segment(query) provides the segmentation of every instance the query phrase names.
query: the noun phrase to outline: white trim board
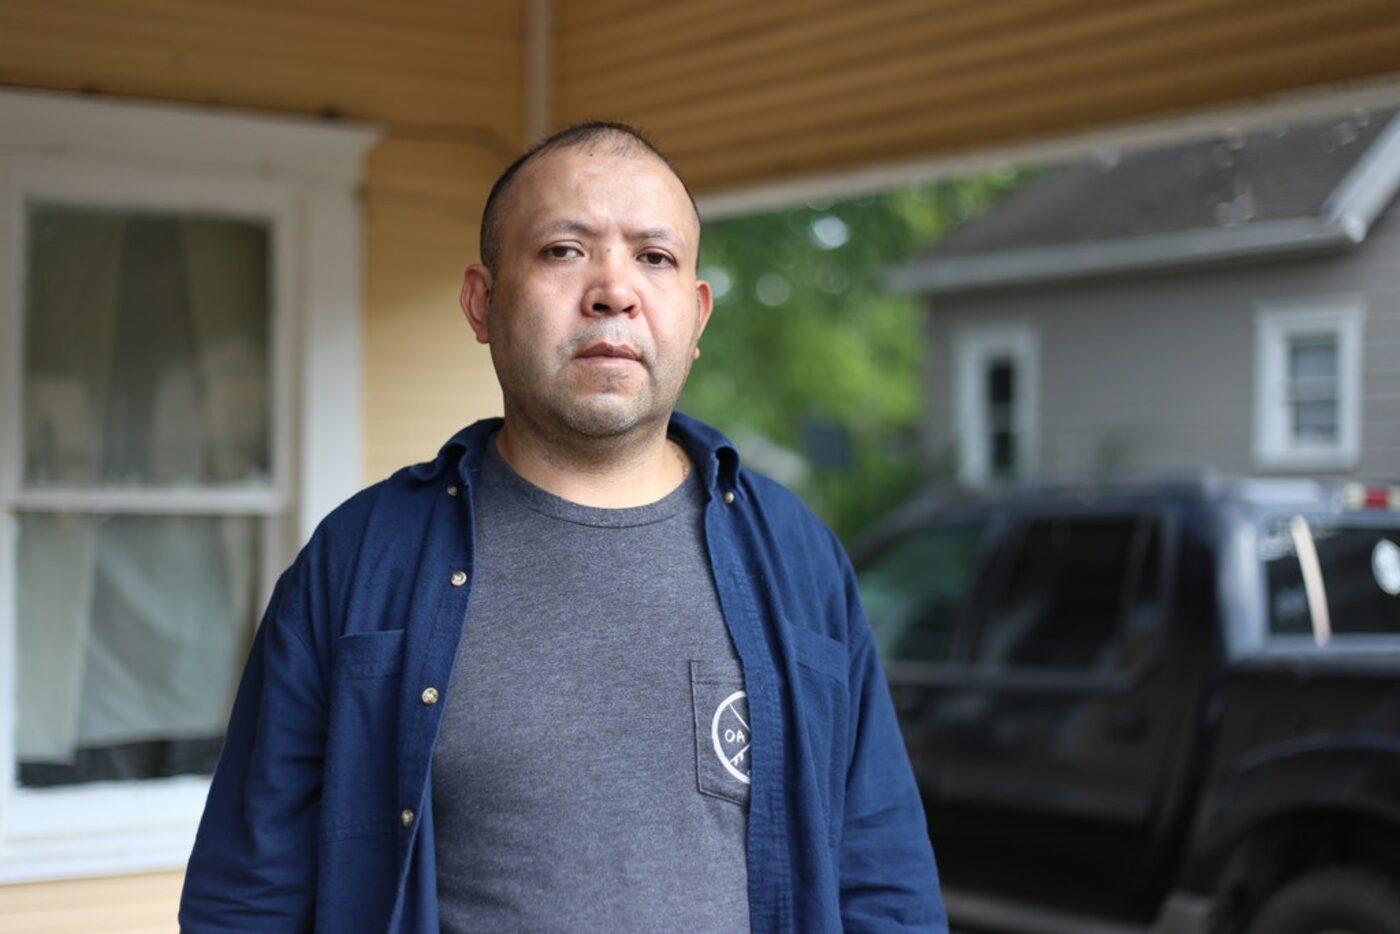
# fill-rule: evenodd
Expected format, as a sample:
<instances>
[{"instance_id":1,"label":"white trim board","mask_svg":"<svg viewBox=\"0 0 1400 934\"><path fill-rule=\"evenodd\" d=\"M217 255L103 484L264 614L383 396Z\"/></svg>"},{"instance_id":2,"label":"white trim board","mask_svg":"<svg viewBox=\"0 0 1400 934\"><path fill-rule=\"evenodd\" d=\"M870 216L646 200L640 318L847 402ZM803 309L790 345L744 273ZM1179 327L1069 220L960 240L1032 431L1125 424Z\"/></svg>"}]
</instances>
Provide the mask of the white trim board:
<instances>
[{"instance_id":1,"label":"white trim board","mask_svg":"<svg viewBox=\"0 0 1400 934\"><path fill-rule=\"evenodd\" d=\"M179 104L161 104L79 97L53 92L0 90L0 157L29 154L50 157L78 151L113 166L134 162L145 167L192 167L204 172L219 171L295 177L301 183L353 186L360 181L362 160L381 133L372 125L319 121L297 117L214 110Z\"/></svg>"},{"instance_id":2,"label":"white trim board","mask_svg":"<svg viewBox=\"0 0 1400 934\"><path fill-rule=\"evenodd\" d=\"M1210 264L1254 257L1320 252L1356 245L1350 231L1318 217L1252 223L1230 228L1209 228L1053 246L994 251L911 263L893 270L886 280L897 291L925 294L946 294L1035 283L1066 281L1097 275Z\"/></svg>"}]
</instances>

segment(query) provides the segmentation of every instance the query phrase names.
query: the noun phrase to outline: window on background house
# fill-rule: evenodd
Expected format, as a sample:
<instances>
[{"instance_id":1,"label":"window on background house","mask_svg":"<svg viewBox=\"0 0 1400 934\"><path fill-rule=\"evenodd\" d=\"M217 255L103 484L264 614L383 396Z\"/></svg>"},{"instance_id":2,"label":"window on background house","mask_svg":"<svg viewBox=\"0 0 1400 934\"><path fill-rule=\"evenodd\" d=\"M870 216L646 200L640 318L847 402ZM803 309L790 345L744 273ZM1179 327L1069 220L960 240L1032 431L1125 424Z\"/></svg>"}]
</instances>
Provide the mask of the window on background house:
<instances>
[{"instance_id":1,"label":"window on background house","mask_svg":"<svg viewBox=\"0 0 1400 934\"><path fill-rule=\"evenodd\" d=\"M1015 359L1008 356L988 359L984 371L986 384L984 395L987 418L988 467L991 476L1001 478L1014 476L1018 464L1016 410L1016 385L1017 367Z\"/></svg>"},{"instance_id":2,"label":"window on background house","mask_svg":"<svg viewBox=\"0 0 1400 934\"><path fill-rule=\"evenodd\" d=\"M1340 400L1339 343L1336 333L1321 332L1311 334L1303 333L1285 338L1287 355L1284 396L1286 411L1285 419L1292 436L1298 442L1334 446L1340 439L1339 404Z\"/></svg>"},{"instance_id":3,"label":"window on background house","mask_svg":"<svg viewBox=\"0 0 1400 934\"><path fill-rule=\"evenodd\" d=\"M1004 326L963 330L954 336L955 401L960 479L969 482L1012 479L1025 476L1033 470L1036 429L1037 352L1034 334L1025 326Z\"/></svg>"},{"instance_id":4,"label":"window on background house","mask_svg":"<svg viewBox=\"0 0 1400 934\"><path fill-rule=\"evenodd\" d=\"M1361 337L1364 309L1359 299L1334 299L1285 307L1262 305L1256 319L1255 462L1265 469L1346 469L1355 463L1360 447L1360 403Z\"/></svg>"}]
</instances>

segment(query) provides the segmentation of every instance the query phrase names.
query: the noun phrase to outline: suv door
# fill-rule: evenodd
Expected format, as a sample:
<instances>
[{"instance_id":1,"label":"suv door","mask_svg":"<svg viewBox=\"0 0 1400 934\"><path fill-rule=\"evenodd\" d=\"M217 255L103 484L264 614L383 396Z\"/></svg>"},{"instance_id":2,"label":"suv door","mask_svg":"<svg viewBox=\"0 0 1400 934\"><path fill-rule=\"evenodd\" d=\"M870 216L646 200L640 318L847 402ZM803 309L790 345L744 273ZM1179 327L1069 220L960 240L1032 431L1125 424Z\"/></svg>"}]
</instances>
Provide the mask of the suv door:
<instances>
[{"instance_id":1,"label":"suv door","mask_svg":"<svg viewBox=\"0 0 1400 934\"><path fill-rule=\"evenodd\" d=\"M1175 524L1168 513L1151 509L1030 515L1015 519L993 558L969 619L969 639L962 684L946 692L924 729L940 765L932 810L943 850L974 881L1033 898L1104 896L1097 908L1130 914L1144 896L1154 840L1154 820L1181 733L1194 713L1193 691L1177 696L1188 679L1163 638L1170 618Z\"/></svg>"},{"instance_id":2,"label":"suv door","mask_svg":"<svg viewBox=\"0 0 1400 934\"><path fill-rule=\"evenodd\" d=\"M961 671L955 651L978 574L995 537L986 516L968 515L915 522L884 539L883 543L857 561L858 577L863 604L874 631L914 772L927 800L936 788L939 758L930 728L935 725L929 714L936 708L939 694Z\"/></svg>"}]
</instances>

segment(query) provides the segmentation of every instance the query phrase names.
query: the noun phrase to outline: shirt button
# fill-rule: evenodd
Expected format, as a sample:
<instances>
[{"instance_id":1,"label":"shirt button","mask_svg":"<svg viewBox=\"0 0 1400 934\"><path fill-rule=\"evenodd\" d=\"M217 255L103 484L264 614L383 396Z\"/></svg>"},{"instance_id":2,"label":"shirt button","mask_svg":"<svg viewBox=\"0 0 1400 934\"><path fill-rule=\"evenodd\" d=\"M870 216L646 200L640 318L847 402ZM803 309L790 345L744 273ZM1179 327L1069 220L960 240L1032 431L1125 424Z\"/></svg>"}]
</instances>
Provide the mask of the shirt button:
<instances>
[{"instance_id":1,"label":"shirt button","mask_svg":"<svg viewBox=\"0 0 1400 934\"><path fill-rule=\"evenodd\" d=\"M723 496L723 499L726 504L732 504L735 499L735 494L731 491L726 491Z\"/></svg>"},{"instance_id":2,"label":"shirt button","mask_svg":"<svg viewBox=\"0 0 1400 934\"><path fill-rule=\"evenodd\" d=\"M458 496L459 488L455 485L449 485L446 489L447 494L450 496Z\"/></svg>"},{"instance_id":3,"label":"shirt button","mask_svg":"<svg viewBox=\"0 0 1400 934\"><path fill-rule=\"evenodd\" d=\"M414 811L410 809L404 809L401 813L400 817L402 825L405 827L409 827L413 824L415 817Z\"/></svg>"},{"instance_id":4,"label":"shirt button","mask_svg":"<svg viewBox=\"0 0 1400 934\"><path fill-rule=\"evenodd\" d=\"M453 587L461 587L467 582L468 576L465 571L458 570L451 575L450 582Z\"/></svg>"},{"instance_id":5,"label":"shirt button","mask_svg":"<svg viewBox=\"0 0 1400 934\"><path fill-rule=\"evenodd\" d=\"M427 687L422 692L420 696L423 704L430 706L436 704L439 699L439 693L437 689L433 687Z\"/></svg>"}]
</instances>

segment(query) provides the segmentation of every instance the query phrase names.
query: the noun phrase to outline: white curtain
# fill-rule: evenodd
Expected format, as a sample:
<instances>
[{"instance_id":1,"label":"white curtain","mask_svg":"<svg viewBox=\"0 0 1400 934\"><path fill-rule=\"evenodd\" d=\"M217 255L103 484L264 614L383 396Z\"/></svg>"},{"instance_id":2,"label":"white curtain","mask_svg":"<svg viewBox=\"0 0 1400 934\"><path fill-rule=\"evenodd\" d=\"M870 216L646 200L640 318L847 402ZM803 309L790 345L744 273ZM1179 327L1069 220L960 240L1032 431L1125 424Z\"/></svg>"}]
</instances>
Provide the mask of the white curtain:
<instances>
[{"instance_id":1,"label":"white curtain","mask_svg":"<svg viewBox=\"0 0 1400 934\"><path fill-rule=\"evenodd\" d=\"M267 361L270 344L266 230L251 223L45 207L31 210L29 286L26 305L24 483L31 488L91 490L259 484L269 476ZM77 748L153 740L213 737L221 733L253 616L260 519L210 515L94 515L30 512L20 515L17 610L19 614L17 747L20 762L70 763Z\"/></svg>"}]
</instances>

